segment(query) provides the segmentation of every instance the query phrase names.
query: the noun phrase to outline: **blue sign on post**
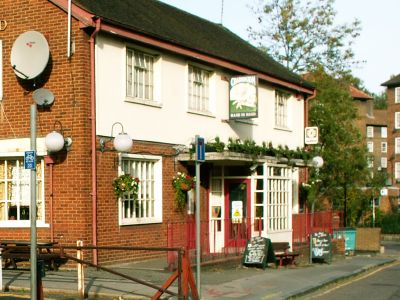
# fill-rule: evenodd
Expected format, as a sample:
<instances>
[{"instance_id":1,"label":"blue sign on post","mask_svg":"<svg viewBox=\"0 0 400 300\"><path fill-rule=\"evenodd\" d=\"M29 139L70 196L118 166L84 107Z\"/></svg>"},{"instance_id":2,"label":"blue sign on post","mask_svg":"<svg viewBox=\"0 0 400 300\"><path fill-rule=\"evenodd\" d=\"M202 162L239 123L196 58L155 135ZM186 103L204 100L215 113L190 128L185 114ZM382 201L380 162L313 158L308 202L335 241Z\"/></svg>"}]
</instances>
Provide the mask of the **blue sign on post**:
<instances>
[{"instance_id":1,"label":"blue sign on post","mask_svg":"<svg viewBox=\"0 0 400 300\"><path fill-rule=\"evenodd\" d=\"M205 160L205 145L204 138L197 136L196 137L196 161L200 162L204 162Z\"/></svg>"},{"instance_id":2,"label":"blue sign on post","mask_svg":"<svg viewBox=\"0 0 400 300\"><path fill-rule=\"evenodd\" d=\"M24 168L27 169L36 169L36 155L35 151L25 151L24 156Z\"/></svg>"}]
</instances>

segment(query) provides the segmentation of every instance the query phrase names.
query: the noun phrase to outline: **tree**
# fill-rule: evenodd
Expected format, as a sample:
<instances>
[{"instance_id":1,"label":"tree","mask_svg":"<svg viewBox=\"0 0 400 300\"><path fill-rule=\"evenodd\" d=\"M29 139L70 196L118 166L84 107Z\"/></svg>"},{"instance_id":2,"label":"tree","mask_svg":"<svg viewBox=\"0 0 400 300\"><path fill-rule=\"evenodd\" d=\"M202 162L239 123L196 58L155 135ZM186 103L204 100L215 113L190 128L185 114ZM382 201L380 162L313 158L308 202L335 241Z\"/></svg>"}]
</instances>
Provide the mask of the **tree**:
<instances>
[{"instance_id":1,"label":"tree","mask_svg":"<svg viewBox=\"0 0 400 300\"><path fill-rule=\"evenodd\" d=\"M297 73L304 73L313 70L319 65L323 65L326 71L332 74L349 72L351 65L359 62L354 61L354 54L352 47L354 40L361 33L360 21L356 19L350 24L335 25L334 20L336 13L333 7L335 0L312 0L308 1L296 0L259 0L259 6L252 8L257 17L260 28L249 27L250 39L257 43L268 54L291 70Z\"/></svg>"},{"instance_id":2,"label":"tree","mask_svg":"<svg viewBox=\"0 0 400 300\"><path fill-rule=\"evenodd\" d=\"M349 196L363 192L359 189L367 184L369 180L369 171L367 167L367 150L363 142L361 134L355 124L355 120L357 116L356 109L353 104L353 100L348 89L349 81L335 78L329 75L321 68L308 75L307 79L315 84L317 91L317 97L310 102L309 122L311 126L318 126L320 134L320 154L324 159L324 164L319 172L320 184L320 197L331 200L334 207L339 208L343 208L345 216L345 226L348 220L348 206Z\"/></svg>"}]
</instances>

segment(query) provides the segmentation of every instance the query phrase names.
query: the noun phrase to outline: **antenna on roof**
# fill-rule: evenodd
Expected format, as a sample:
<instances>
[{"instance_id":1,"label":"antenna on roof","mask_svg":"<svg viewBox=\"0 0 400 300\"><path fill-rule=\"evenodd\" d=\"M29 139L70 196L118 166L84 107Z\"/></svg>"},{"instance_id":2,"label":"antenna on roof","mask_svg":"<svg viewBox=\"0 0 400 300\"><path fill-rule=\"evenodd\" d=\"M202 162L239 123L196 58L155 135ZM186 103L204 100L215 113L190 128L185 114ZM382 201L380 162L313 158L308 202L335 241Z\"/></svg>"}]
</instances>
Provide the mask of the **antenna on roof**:
<instances>
[{"instance_id":1,"label":"antenna on roof","mask_svg":"<svg viewBox=\"0 0 400 300\"><path fill-rule=\"evenodd\" d=\"M223 24L223 18L224 4L224 0L221 0L221 17L220 22L222 26Z\"/></svg>"}]
</instances>

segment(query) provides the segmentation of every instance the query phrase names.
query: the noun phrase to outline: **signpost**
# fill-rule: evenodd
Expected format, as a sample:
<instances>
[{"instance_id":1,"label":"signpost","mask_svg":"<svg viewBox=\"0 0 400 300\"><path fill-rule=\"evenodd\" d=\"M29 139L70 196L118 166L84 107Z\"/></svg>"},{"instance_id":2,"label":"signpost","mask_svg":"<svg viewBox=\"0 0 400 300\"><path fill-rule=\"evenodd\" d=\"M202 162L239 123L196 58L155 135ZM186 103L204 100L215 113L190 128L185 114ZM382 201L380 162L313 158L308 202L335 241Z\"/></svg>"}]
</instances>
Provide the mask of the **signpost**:
<instances>
[{"instance_id":1,"label":"signpost","mask_svg":"<svg viewBox=\"0 0 400 300\"><path fill-rule=\"evenodd\" d=\"M195 138L196 160L196 212L195 216L196 222L196 281L198 293L201 299L201 290L200 271L201 273L200 264L200 257L201 253L200 238L201 234L200 229L200 210L201 212L200 205L200 164L205 161L205 147L204 138L200 137L197 134Z\"/></svg>"}]
</instances>

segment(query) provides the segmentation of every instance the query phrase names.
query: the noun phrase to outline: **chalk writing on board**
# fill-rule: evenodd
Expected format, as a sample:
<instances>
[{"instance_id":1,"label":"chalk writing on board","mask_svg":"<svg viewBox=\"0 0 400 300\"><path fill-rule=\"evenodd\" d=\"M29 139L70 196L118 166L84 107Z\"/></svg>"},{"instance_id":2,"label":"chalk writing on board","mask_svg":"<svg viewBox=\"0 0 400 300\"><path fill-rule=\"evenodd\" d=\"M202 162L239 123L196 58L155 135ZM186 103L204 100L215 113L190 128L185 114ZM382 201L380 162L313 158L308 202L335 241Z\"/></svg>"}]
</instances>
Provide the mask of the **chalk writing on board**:
<instances>
[{"instance_id":1,"label":"chalk writing on board","mask_svg":"<svg viewBox=\"0 0 400 300\"><path fill-rule=\"evenodd\" d=\"M244 262L247 263L254 263L259 264L263 263L265 258L266 252L267 241L265 238L261 237L253 237L247 244L247 253L246 253Z\"/></svg>"},{"instance_id":2,"label":"chalk writing on board","mask_svg":"<svg viewBox=\"0 0 400 300\"><path fill-rule=\"evenodd\" d=\"M323 232L316 232L312 234L312 254L313 258L326 258L330 257L332 245L331 240L329 233Z\"/></svg>"}]
</instances>

